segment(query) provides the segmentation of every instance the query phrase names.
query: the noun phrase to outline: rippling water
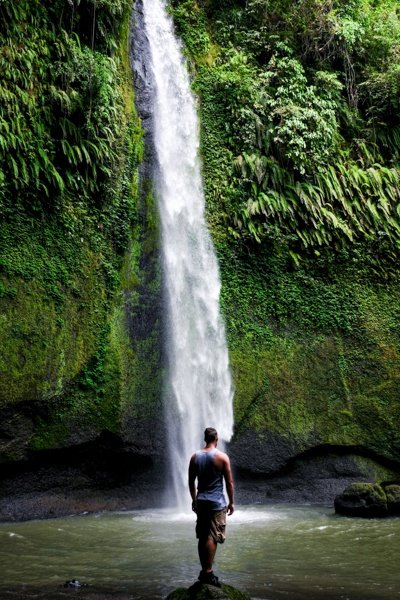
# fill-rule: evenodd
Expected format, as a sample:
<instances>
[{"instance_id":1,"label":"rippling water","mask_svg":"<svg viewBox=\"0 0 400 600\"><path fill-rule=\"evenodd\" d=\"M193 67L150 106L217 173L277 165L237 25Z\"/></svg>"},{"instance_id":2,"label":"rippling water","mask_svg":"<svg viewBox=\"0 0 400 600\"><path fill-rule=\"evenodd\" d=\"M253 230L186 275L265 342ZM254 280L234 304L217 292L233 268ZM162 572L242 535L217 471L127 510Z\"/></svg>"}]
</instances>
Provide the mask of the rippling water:
<instances>
[{"instance_id":1,"label":"rippling water","mask_svg":"<svg viewBox=\"0 0 400 600\"><path fill-rule=\"evenodd\" d=\"M240 509L228 520L228 534L226 544L218 548L215 570L224 581L247 592L254 598L273 600L284 598L292 600L389 600L400 598L400 576L398 562L400 551L400 519L378 520L349 519L337 516L328 508L281 506L253 506ZM188 587L196 578L199 570L194 531L194 515L176 515L167 511L142 511L131 513L112 513L52 520L0 525L0 592L7 590L22 590L24 586L56 591L65 580L75 578L104 590L127 592L136 598L150 599L163 598L173 589L180 586Z\"/></svg>"}]
</instances>

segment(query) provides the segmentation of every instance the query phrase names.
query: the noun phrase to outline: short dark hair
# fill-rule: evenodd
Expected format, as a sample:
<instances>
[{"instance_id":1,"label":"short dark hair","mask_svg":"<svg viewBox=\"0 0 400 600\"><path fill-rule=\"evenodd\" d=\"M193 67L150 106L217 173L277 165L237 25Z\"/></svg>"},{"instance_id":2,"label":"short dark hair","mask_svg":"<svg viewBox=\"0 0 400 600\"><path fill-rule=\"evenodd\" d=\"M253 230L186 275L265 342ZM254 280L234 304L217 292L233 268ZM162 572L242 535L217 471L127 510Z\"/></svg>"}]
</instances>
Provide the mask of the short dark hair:
<instances>
[{"instance_id":1,"label":"short dark hair","mask_svg":"<svg viewBox=\"0 0 400 600\"><path fill-rule=\"evenodd\" d=\"M209 427L205 429L204 434L204 439L206 443L209 443L216 440L218 436L218 434L215 428Z\"/></svg>"}]
</instances>

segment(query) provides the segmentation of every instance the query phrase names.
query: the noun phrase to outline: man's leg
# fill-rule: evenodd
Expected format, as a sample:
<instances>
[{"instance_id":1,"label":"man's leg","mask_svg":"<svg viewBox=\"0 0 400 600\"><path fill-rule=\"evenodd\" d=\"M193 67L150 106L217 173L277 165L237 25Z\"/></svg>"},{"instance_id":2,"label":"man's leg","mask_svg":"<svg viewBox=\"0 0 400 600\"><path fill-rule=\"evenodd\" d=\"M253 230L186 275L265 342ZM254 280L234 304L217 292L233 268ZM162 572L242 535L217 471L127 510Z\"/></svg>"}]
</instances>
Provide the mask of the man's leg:
<instances>
[{"instance_id":1,"label":"man's leg","mask_svg":"<svg viewBox=\"0 0 400 600\"><path fill-rule=\"evenodd\" d=\"M205 539L199 539L198 544L198 551L199 557L203 572L212 572L212 567L217 547L217 543L210 537Z\"/></svg>"}]
</instances>

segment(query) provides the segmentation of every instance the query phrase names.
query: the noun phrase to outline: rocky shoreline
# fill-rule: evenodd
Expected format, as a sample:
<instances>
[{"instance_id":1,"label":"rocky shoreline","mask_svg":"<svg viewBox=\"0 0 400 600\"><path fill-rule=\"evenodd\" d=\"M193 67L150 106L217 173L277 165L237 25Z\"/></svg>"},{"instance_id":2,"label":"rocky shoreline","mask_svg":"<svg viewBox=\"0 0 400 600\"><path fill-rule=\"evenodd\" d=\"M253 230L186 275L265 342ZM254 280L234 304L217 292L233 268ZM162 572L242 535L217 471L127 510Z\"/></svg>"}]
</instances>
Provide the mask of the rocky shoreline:
<instances>
[{"instance_id":1,"label":"rocky shoreline","mask_svg":"<svg viewBox=\"0 0 400 600\"><path fill-rule=\"evenodd\" d=\"M2 481L0 488L9 488L9 492L0 496L0 522L16 522L37 519L57 518L73 515L111 511L129 511L165 507L164 494L164 486L160 477L150 472L139 475L129 484L107 488L87 484L77 487L78 475L71 471L64 475L71 478L75 485L56 486L45 489L40 487L40 480L46 479L43 472L35 472L13 480L13 485L6 486ZM280 476L273 478L258 477L240 474L236 478L236 505L284 503L311 504L322 504L333 506L334 497L355 480L350 477L330 478L322 477L317 480L301 480L300 475ZM29 482L36 478L36 484L29 490Z\"/></svg>"},{"instance_id":2,"label":"rocky shoreline","mask_svg":"<svg viewBox=\"0 0 400 600\"><path fill-rule=\"evenodd\" d=\"M91 442L71 447L33 453L26 460L0 464L0 522L17 521L61 517L75 514L159 508L166 505L165 492L168 488L168 479L166 466L160 456L123 443L118 437L108 433ZM263 464L251 459L255 451L249 443L247 454L239 453L234 443L229 449L235 474L237 504L256 504L285 503L333 505L336 496L349 486L359 482L372 483L399 479L399 467L376 456L369 456L359 450L334 447L318 447L291 457L277 455L278 445L273 456L271 448Z\"/></svg>"}]
</instances>

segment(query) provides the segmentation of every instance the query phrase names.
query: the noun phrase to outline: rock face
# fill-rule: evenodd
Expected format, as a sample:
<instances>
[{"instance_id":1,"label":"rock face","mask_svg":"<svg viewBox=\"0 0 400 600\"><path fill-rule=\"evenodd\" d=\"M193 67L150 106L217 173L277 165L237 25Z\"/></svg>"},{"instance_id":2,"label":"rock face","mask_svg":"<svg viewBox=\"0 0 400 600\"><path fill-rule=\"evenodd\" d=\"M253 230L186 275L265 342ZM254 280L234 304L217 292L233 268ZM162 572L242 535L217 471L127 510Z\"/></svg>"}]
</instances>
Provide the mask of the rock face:
<instances>
[{"instance_id":1,"label":"rock face","mask_svg":"<svg viewBox=\"0 0 400 600\"><path fill-rule=\"evenodd\" d=\"M179 588L169 594L167 600L227 600L250 600L250 596L231 586L222 583L221 588L197 582L187 589L183 588Z\"/></svg>"},{"instance_id":2,"label":"rock face","mask_svg":"<svg viewBox=\"0 0 400 600\"><path fill-rule=\"evenodd\" d=\"M342 494L336 496L334 503L336 513L344 515L367 518L384 517L389 514L388 507L388 499L384 489L378 484L360 483L356 483L347 487ZM398 499L392 504L396 504L400 496L393 493L393 498ZM392 486L398 488L400 486ZM400 492L396 490L397 494Z\"/></svg>"},{"instance_id":3,"label":"rock face","mask_svg":"<svg viewBox=\"0 0 400 600\"><path fill-rule=\"evenodd\" d=\"M0 332L3 347L0 358L0 520L45 517L103 508L138 507L158 502L163 482L162 460L166 438L161 394L165 365L161 322L162 298L158 244L158 218L152 186L154 159L151 106L152 90L151 74L138 59L149 53L141 25L141 0L137 0L131 47L135 73L136 107L145 131L143 150L139 120L134 116L129 61L120 62L126 108L117 111L122 123L133 122L125 147L122 142L115 179L137 170L130 193L121 188L119 210L115 205L118 194L111 193L109 207L101 213L118 234L106 237L107 226L93 217L94 198L90 203L87 222L67 211L59 223L53 215L33 211L30 195L25 217L10 195L10 222L4 223L0 267ZM382 282L358 250L336 260L332 253L303 260L295 267L284 249L268 243L256 249L229 240L223 199L228 191L220 175L232 152L226 146L225 91L218 90L208 68L198 69L196 87L201 95L202 148L209 219L220 260L222 283L221 303L225 316L235 388L235 435L229 449L236 476L239 502L331 502L338 492L356 481L396 480L400 472L400 432L398 425L400 339L396 318L400 304L400 281L397 275ZM369 489L337 497L337 512L367 516L400 513L400 486L385 486L386 501ZM209 2L195 2L197 18L192 22L192 11L180 10L177 17L190 39L208 40L208 32L194 29L215 19ZM40 14L48 12L48 22L42 31L52 31L53 9L40 7ZM131 202L135 205L135 217L130 224L122 218ZM122 27L115 25L115 43L124 45ZM102 114L102 104L96 108L90 85L90 110ZM74 239L70 226L85 222L85 238L77 227ZM388 465L398 473L375 473L376 469ZM128 247L119 239L125 229L130 231ZM36 4L23 0L14 5L36 8ZM116 269L119 264L121 285L117 286ZM207 18L197 16L206 8ZM22 96L21 115L26 107ZM13 30L20 31L21 19ZM109 10L103 1L101 11Z\"/></svg>"},{"instance_id":4,"label":"rock face","mask_svg":"<svg viewBox=\"0 0 400 600\"><path fill-rule=\"evenodd\" d=\"M0 521L16 521L64 516L70 514L108 510L139 509L149 507L151 498L155 506L159 506L164 487L161 483L163 479L161 462L155 470L150 459L133 448L129 448L116 435L101 435L98 440L72 448L60 449L36 454L31 461L21 461L8 464L0 464Z\"/></svg>"},{"instance_id":5,"label":"rock face","mask_svg":"<svg viewBox=\"0 0 400 600\"><path fill-rule=\"evenodd\" d=\"M395 484L391 484L384 487L385 493L386 493L388 510L389 514L396 515L400 515L400 485Z\"/></svg>"},{"instance_id":6,"label":"rock face","mask_svg":"<svg viewBox=\"0 0 400 600\"><path fill-rule=\"evenodd\" d=\"M243 464L244 458L253 452L252 447L240 454L237 445L231 444L228 449L236 475L236 496L239 503L247 503L271 501L280 502L332 503L335 497L352 484L362 481L369 483L380 481L395 481L398 477L397 471L382 463L376 457L357 454L349 448L346 453L341 447L318 446L299 454L294 458L287 457L280 463L275 462L276 456L271 449L271 459L268 454L268 446L263 450L261 444L257 445L260 454L252 462L248 460L247 465ZM277 440L276 451L280 444ZM289 448L282 444L281 448Z\"/></svg>"}]
</instances>

